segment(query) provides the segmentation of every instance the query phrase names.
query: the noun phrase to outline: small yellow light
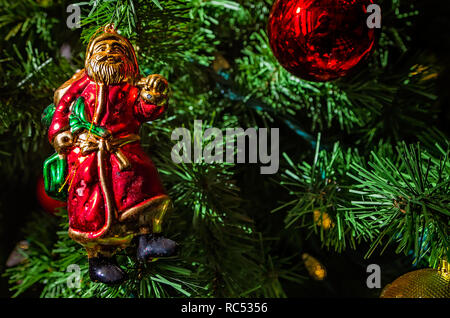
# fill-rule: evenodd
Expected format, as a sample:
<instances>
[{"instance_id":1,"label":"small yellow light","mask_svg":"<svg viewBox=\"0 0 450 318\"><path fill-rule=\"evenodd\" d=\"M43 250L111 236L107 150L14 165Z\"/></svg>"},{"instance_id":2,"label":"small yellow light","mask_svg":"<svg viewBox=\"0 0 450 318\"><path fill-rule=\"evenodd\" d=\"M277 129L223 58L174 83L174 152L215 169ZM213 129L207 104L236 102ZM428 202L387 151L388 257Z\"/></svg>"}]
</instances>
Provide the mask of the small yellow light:
<instances>
[{"instance_id":1,"label":"small yellow light","mask_svg":"<svg viewBox=\"0 0 450 318\"><path fill-rule=\"evenodd\" d=\"M319 281L324 280L327 274L326 268L315 258L310 255L306 253L302 253L302 258L305 264L306 269L307 269L310 276L314 279Z\"/></svg>"},{"instance_id":2,"label":"small yellow light","mask_svg":"<svg viewBox=\"0 0 450 318\"><path fill-rule=\"evenodd\" d=\"M331 218L326 212L322 212L319 210L314 210L313 215L314 221L317 225L322 227L323 229L327 230L335 226Z\"/></svg>"}]
</instances>

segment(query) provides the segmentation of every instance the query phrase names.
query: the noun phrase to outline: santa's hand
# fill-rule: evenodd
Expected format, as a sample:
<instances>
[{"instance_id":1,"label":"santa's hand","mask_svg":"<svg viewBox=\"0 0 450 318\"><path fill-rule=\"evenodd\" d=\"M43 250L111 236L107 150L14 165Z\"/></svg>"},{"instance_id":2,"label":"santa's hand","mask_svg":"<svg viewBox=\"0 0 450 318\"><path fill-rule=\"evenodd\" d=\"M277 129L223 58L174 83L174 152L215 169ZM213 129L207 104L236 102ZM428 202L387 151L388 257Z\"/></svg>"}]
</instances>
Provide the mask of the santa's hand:
<instances>
[{"instance_id":1,"label":"santa's hand","mask_svg":"<svg viewBox=\"0 0 450 318\"><path fill-rule=\"evenodd\" d=\"M140 96L143 100L148 103L158 105L163 105L166 103L168 96L168 91L169 89L167 80L162 76L158 74L153 74L141 79L136 85L141 88Z\"/></svg>"},{"instance_id":2,"label":"santa's hand","mask_svg":"<svg viewBox=\"0 0 450 318\"><path fill-rule=\"evenodd\" d=\"M58 154L64 154L68 152L73 145L73 137L71 132L69 131L64 131L55 136L54 140L53 141L53 146Z\"/></svg>"}]
</instances>

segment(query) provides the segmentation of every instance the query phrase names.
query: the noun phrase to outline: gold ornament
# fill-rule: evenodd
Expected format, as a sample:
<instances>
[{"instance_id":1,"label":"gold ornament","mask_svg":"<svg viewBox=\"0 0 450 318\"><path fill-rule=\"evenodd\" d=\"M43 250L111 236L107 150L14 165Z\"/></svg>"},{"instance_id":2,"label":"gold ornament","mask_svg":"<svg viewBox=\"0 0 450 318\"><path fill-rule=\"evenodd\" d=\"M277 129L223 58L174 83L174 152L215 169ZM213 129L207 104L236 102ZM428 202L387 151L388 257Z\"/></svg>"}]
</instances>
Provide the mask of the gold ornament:
<instances>
[{"instance_id":1,"label":"gold ornament","mask_svg":"<svg viewBox=\"0 0 450 318\"><path fill-rule=\"evenodd\" d=\"M302 258L305 264L305 266L308 271L309 275L314 279L319 281L324 280L327 274L326 269L317 259L306 253L302 253Z\"/></svg>"},{"instance_id":2,"label":"gold ornament","mask_svg":"<svg viewBox=\"0 0 450 318\"><path fill-rule=\"evenodd\" d=\"M442 261L439 269L434 269L430 268L413 271L403 275L390 284L385 287L381 293L380 298L450 298L450 282L449 265L447 261Z\"/></svg>"},{"instance_id":3,"label":"gold ornament","mask_svg":"<svg viewBox=\"0 0 450 318\"><path fill-rule=\"evenodd\" d=\"M327 230L335 226L331 218L328 213L324 212L322 212L319 210L314 210L313 215L314 222L317 226L321 226L324 230Z\"/></svg>"}]
</instances>

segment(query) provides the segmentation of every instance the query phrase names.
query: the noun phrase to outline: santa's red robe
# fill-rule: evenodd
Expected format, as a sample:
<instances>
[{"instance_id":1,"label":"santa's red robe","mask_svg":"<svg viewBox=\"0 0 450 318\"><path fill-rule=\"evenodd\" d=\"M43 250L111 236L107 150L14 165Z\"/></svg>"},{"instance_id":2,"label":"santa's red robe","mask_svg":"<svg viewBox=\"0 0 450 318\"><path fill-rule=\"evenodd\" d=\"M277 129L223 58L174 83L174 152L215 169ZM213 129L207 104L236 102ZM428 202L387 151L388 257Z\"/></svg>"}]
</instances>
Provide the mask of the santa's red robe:
<instances>
[{"instance_id":1,"label":"santa's red robe","mask_svg":"<svg viewBox=\"0 0 450 318\"><path fill-rule=\"evenodd\" d=\"M163 204L162 208L166 208L168 199L166 195L154 164L141 148L139 141L133 141L120 147L120 151L127 159L129 166L125 169L121 169L118 158L113 151L93 151L87 154L82 154L80 147L74 146L66 156L68 164L68 174L67 185L69 189L67 206L69 217L69 235L81 243L93 242L104 237L117 237L132 234L135 230L132 225L127 229L126 224L134 217L134 224L142 212ZM132 135L137 136L142 123L154 120L161 116L165 110L166 106L158 106L147 103L140 98L138 88L127 83L116 85L105 86L106 101L97 121L98 126L105 128L111 132L113 141ZM69 129L69 117L71 113L71 106L75 100L81 96L85 102L85 115L90 122L94 116L98 87L86 74L79 79L73 82L58 103L48 134L51 143L58 133ZM99 138L98 147L104 149L105 143ZM123 223L120 230L117 230L117 223ZM115 233L111 233L112 226L116 226Z\"/></svg>"}]
</instances>

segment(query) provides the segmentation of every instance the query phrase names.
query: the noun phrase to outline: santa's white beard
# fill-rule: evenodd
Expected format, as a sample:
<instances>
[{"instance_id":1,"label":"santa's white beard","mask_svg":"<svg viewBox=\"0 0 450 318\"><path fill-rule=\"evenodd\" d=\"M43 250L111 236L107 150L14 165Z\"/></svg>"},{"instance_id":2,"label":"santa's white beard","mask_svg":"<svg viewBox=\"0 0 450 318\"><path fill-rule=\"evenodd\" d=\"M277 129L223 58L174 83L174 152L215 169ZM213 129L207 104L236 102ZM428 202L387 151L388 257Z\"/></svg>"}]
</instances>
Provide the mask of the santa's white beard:
<instances>
[{"instance_id":1,"label":"santa's white beard","mask_svg":"<svg viewBox=\"0 0 450 318\"><path fill-rule=\"evenodd\" d=\"M105 84L110 85L118 84L133 77L134 69L129 59L125 57L121 61L117 62L109 62L108 60L104 60L106 56L99 55L95 55L90 58L89 63L86 63L86 72L88 76L96 82Z\"/></svg>"}]
</instances>

